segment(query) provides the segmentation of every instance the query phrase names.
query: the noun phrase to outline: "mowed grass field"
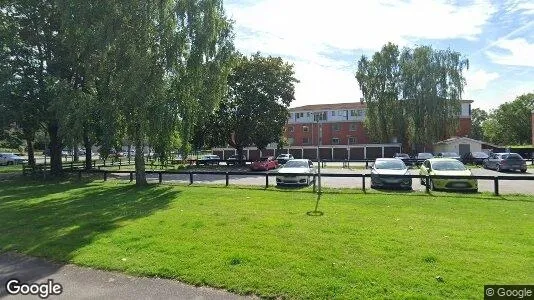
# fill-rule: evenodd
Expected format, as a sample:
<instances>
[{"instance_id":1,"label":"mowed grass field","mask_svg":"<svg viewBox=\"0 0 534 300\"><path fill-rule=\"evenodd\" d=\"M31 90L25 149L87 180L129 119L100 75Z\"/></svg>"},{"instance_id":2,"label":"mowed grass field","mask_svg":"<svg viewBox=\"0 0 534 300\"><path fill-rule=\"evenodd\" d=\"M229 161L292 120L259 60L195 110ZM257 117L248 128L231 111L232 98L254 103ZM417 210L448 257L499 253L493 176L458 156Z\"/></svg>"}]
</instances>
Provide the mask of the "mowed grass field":
<instances>
[{"instance_id":1,"label":"mowed grass field","mask_svg":"<svg viewBox=\"0 0 534 300\"><path fill-rule=\"evenodd\" d=\"M488 194L464 195L444 193L429 195L414 193L364 193L348 190L329 190L320 198L319 209L325 214L319 217L306 215L315 207L316 196L307 190L288 190L224 187L154 185L141 189L120 181L38 183L29 181L2 181L0 185L0 251L13 251L96 268L122 271L130 274L174 278L188 283L223 288L237 293L282 298L445 298L450 299L483 298L483 284L534 284L534 198L530 196L492 196Z\"/></svg>"}]
</instances>

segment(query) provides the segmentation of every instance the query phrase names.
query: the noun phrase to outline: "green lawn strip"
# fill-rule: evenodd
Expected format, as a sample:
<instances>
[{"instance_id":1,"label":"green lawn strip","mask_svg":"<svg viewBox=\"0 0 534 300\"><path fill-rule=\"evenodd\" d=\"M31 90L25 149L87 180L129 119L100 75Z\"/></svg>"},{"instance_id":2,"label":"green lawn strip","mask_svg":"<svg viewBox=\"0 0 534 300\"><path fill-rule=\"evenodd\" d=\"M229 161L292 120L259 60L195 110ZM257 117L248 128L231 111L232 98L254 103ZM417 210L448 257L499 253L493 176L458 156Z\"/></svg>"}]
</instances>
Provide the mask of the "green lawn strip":
<instances>
[{"instance_id":1,"label":"green lawn strip","mask_svg":"<svg viewBox=\"0 0 534 300\"><path fill-rule=\"evenodd\" d=\"M191 284L219 287L243 294L250 293L270 297L309 298L393 298L421 297L462 299L482 297L483 284L534 283L534 200L528 196L509 196L495 197L488 194L463 195L444 193L393 193L373 192L366 194L344 189L326 189L320 200L319 210L325 213L318 218L305 214L314 208L316 197L306 189L298 191L270 189L156 185L140 189L120 181L73 183L42 184L26 181L0 185L0 251L17 251L36 256L104 269L117 270L132 274L180 279ZM436 276L443 278L443 282L436 280Z\"/></svg>"},{"instance_id":2,"label":"green lawn strip","mask_svg":"<svg viewBox=\"0 0 534 300\"><path fill-rule=\"evenodd\" d=\"M17 164L17 165L0 166L0 174L7 173L22 173L22 166L21 164Z\"/></svg>"}]
</instances>

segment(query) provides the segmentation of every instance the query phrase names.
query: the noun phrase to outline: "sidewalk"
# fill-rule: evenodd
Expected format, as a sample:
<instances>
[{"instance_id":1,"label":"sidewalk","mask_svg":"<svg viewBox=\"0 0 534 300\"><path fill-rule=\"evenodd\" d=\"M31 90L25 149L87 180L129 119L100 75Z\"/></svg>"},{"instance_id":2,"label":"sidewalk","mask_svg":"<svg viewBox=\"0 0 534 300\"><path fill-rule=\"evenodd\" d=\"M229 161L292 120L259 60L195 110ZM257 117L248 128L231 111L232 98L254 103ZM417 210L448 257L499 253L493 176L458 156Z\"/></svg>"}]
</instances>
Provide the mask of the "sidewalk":
<instances>
[{"instance_id":1,"label":"sidewalk","mask_svg":"<svg viewBox=\"0 0 534 300\"><path fill-rule=\"evenodd\" d=\"M223 291L210 288L190 286L173 280L154 278L146 278L130 276L114 272L103 271L71 265L63 265L51 263L40 259L13 253L0 254L0 299L41 299L37 296L7 296L6 284L9 279L17 278L22 283L45 283L50 279L62 285L63 293L59 296L51 296L47 299L254 299L254 297L243 297Z\"/></svg>"}]
</instances>

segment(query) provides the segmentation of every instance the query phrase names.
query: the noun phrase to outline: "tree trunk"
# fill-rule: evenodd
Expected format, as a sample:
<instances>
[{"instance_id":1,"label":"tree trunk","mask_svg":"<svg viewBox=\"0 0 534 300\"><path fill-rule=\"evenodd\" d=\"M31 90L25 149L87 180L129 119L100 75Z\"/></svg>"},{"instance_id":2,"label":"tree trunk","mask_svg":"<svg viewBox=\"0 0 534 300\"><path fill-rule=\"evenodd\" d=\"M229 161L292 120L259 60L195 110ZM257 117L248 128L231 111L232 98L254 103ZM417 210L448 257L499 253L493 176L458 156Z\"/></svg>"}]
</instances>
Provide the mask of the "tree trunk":
<instances>
[{"instance_id":1,"label":"tree trunk","mask_svg":"<svg viewBox=\"0 0 534 300\"><path fill-rule=\"evenodd\" d=\"M135 146L135 164L136 182L136 186L142 186L147 185L146 175L145 170L145 163L144 159L143 146L138 141Z\"/></svg>"},{"instance_id":2,"label":"tree trunk","mask_svg":"<svg viewBox=\"0 0 534 300\"><path fill-rule=\"evenodd\" d=\"M79 162L79 156L78 149L78 145L76 145L73 149L74 153L73 151L73 158L74 162Z\"/></svg>"},{"instance_id":3,"label":"tree trunk","mask_svg":"<svg viewBox=\"0 0 534 300\"><path fill-rule=\"evenodd\" d=\"M90 170L92 167L92 153L90 140L88 136L87 131L84 131L84 135L83 140L84 140L85 156L85 168L86 170Z\"/></svg>"},{"instance_id":4,"label":"tree trunk","mask_svg":"<svg viewBox=\"0 0 534 300\"><path fill-rule=\"evenodd\" d=\"M33 169L35 166L35 162L34 147L33 138L29 137L26 138L28 153L28 163L29 167Z\"/></svg>"},{"instance_id":5,"label":"tree trunk","mask_svg":"<svg viewBox=\"0 0 534 300\"><path fill-rule=\"evenodd\" d=\"M237 160L239 165L244 165L244 161L242 161L243 153L243 147L236 147L237 155Z\"/></svg>"},{"instance_id":6,"label":"tree trunk","mask_svg":"<svg viewBox=\"0 0 534 300\"><path fill-rule=\"evenodd\" d=\"M52 121L48 126L48 131L50 139L50 146L49 144L50 152L50 171L52 175L56 176L62 174L62 164L61 141L59 135L59 127L56 121Z\"/></svg>"}]
</instances>

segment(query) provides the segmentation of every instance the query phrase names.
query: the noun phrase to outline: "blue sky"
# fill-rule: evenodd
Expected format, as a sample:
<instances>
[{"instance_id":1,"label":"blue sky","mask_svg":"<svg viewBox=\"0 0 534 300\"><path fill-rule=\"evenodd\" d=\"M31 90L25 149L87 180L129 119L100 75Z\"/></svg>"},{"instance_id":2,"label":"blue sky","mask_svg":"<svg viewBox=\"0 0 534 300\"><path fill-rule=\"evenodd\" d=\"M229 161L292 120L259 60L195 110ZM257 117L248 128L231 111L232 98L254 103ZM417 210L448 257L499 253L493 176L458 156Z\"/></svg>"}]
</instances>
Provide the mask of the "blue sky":
<instances>
[{"instance_id":1,"label":"blue sky","mask_svg":"<svg viewBox=\"0 0 534 300\"><path fill-rule=\"evenodd\" d=\"M301 81L296 87L295 100L291 107L310 104L358 101L362 94L354 77L357 60L363 55L371 55L389 41L401 46L430 45L437 49L450 48L463 54L470 60L470 68L465 74L467 82L463 98L475 100L473 106L489 110L524 93L534 92L534 0L468 1L441 1L419 0L394 1L390 0L331 0L327 1L303 0L225 0L225 7L228 15L235 23L235 43L238 50L247 55L259 51L265 54L280 56L294 64L297 78Z\"/></svg>"}]
</instances>

